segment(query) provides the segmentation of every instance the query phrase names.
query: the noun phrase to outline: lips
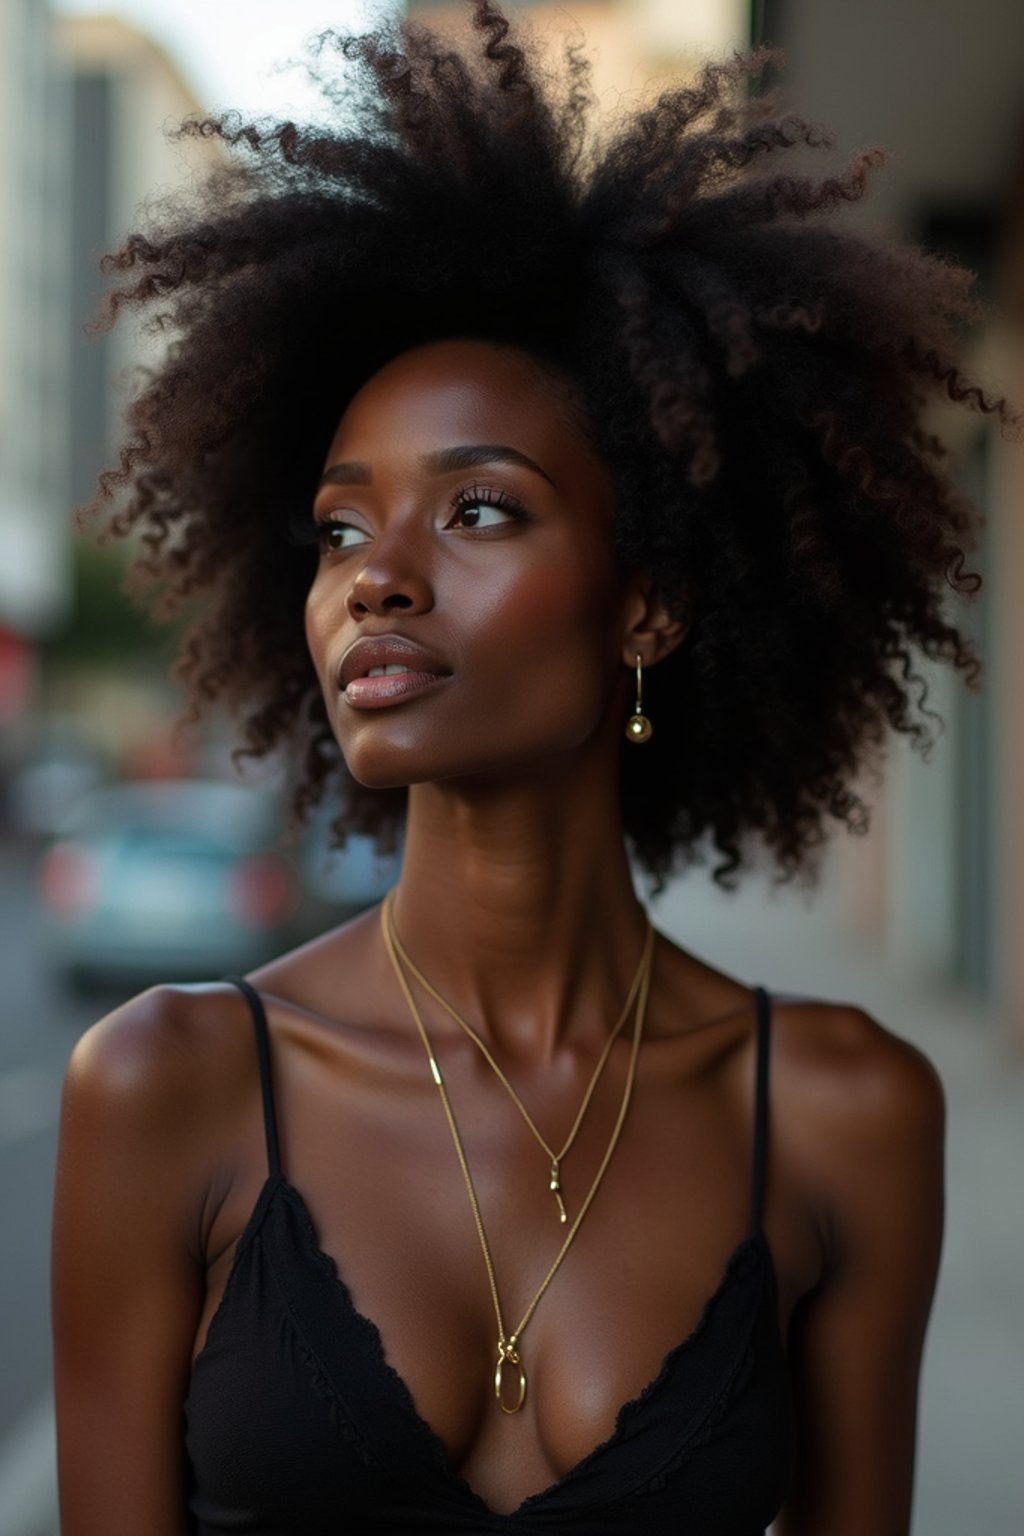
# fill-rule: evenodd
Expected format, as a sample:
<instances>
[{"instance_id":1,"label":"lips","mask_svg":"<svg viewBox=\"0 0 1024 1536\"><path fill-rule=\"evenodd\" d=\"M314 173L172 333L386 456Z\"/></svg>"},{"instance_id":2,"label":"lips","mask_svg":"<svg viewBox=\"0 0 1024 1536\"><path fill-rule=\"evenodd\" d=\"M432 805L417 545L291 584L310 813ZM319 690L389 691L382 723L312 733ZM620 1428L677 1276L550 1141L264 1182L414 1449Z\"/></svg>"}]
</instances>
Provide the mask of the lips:
<instances>
[{"instance_id":1,"label":"lips","mask_svg":"<svg viewBox=\"0 0 1024 1536\"><path fill-rule=\"evenodd\" d=\"M397 635L362 637L349 647L342 658L337 675L338 686L344 691L353 680L367 677L372 669L400 666L412 673L436 676L449 676L452 670L417 643Z\"/></svg>"}]
</instances>

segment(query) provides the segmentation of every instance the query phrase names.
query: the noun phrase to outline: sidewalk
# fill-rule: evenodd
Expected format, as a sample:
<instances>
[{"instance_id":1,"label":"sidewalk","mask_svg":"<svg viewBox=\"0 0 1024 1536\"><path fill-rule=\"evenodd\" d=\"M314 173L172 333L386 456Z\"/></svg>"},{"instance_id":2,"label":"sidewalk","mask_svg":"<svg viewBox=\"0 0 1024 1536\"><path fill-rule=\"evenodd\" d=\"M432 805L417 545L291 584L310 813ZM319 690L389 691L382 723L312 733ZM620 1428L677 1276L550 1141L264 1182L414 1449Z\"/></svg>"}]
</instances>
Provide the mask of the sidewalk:
<instances>
[{"instance_id":1,"label":"sidewalk","mask_svg":"<svg viewBox=\"0 0 1024 1536\"><path fill-rule=\"evenodd\" d=\"M35 1403L0 1446L0 1531L3 1536L59 1536L55 1472L55 1441L52 1400L48 1394Z\"/></svg>"},{"instance_id":2,"label":"sidewalk","mask_svg":"<svg viewBox=\"0 0 1024 1536\"><path fill-rule=\"evenodd\" d=\"M837 939L827 902L804 909L794 897L777 902L766 899L762 889L731 898L708 892L705 876L672 888L651 910L659 927L688 949L750 982L761 981L770 989L854 1002L924 1051L938 1068L947 1092L947 1220L939 1283L927 1337L920 1403L913 1536L1013 1536L1024 1530L1024 1224L1019 1178L1024 1161L1024 1063L1011 1057L990 1019L968 1001L945 994L930 994L880 965L877 958Z\"/></svg>"}]
</instances>

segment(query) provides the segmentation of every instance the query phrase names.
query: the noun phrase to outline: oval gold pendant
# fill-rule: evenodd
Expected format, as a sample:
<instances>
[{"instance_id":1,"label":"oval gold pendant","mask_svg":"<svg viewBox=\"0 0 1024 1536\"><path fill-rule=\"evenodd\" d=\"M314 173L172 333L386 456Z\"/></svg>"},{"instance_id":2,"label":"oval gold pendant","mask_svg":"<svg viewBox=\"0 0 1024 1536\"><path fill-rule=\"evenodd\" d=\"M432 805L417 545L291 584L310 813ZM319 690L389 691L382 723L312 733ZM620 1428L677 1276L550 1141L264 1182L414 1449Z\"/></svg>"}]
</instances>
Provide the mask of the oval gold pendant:
<instances>
[{"instance_id":1,"label":"oval gold pendant","mask_svg":"<svg viewBox=\"0 0 1024 1536\"><path fill-rule=\"evenodd\" d=\"M626 723L625 731L626 739L638 743L646 742L653 735L653 728L648 718L640 713L634 713Z\"/></svg>"},{"instance_id":2,"label":"oval gold pendant","mask_svg":"<svg viewBox=\"0 0 1024 1536\"><path fill-rule=\"evenodd\" d=\"M519 1412L525 1400L527 1385L526 1373L514 1337L506 1341L499 1341L497 1362L494 1377L495 1393L498 1404L502 1412L510 1415ZM504 1376L506 1365L515 1368L518 1374L517 1395L514 1402L510 1404L505 1395L504 1384Z\"/></svg>"}]
</instances>

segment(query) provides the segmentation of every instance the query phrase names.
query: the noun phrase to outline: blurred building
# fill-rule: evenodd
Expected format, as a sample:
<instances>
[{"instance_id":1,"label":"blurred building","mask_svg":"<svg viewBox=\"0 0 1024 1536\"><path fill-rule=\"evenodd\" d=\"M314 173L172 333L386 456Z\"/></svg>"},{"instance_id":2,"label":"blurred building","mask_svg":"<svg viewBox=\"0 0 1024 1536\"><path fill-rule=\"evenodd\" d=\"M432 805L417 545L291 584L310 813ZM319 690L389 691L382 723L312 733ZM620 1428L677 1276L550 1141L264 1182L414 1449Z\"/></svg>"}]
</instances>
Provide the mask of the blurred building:
<instances>
[{"instance_id":1,"label":"blurred building","mask_svg":"<svg viewBox=\"0 0 1024 1536\"><path fill-rule=\"evenodd\" d=\"M5 0L0 9L0 546L0 729L15 724L31 691L33 641L60 620L69 597L66 536L68 407L65 393L68 299L67 243L68 129L69 104L66 85L54 63L50 20L45 0Z\"/></svg>"},{"instance_id":2,"label":"blurred building","mask_svg":"<svg viewBox=\"0 0 1024 1536\"><path fill-rule=\"evenodd\" d=\"M39 677L36 647L67 623L74 599L72 572L72 508L88 499L116 441L123 394L116 382L156 344L121 326L116 337L91 337L86 331L101 292L100 255L119 243L143 201L179 184L189 168L183 151L166 141L166 125L199 106L170 60L145 36L113 18L54 18L44 0L4 0L0 7L0 547L0 769L18 760L38 733Z\"/></svg>"},{"instance_id":3,"label":"blurred building","mask_svg":"<svg viewBox=\"0 0 1024 1536\"><path fill-rule=\"evenodd\" d=\"M120 322L114 334L98 336L87 331L106 283L98 267L103 254L116 248L136 222L144 205L180 188L193 165L213 152L207 144L175 144L166 131L186 116L201 111L199 103L172 60L150 37L114 16L61 16L56 39L69 83L71 130L69 230L71 332L70 337L71 505L90 500L99 471L109 462L119 437L119 423L133 365L144 362L158 343L133 331L130 323Z\"/></svg>"},{"instance_id":4,"label":"blurred building","mask_svg":"<svg viewBox=\"0 0 1024 1536\"><path fill-rule=\"evenodd\" d=\"M132 644L141 626L124 618L131 608L117 593L127 548L103 555L74 531L74 509L92 500L100 471L115 462L124 408L137 384L136 368L152 361L168 339L143 333L127 314L109 334L93 326L108 280L99 264L145 216L145 206L182 189L197 164L215 152L208 143L175 143L167 134L179 120L202 109L174 63L150 37L113 16L58 17L53 29L53 53L64 84L66 178L65 221L60 246L67 300L62 316L66 434L61 453L63 492L51 547L58 557L77 541L74 566L74 645L60 638L60 665L50 660L35 725L35 750L49 752L55 724L106 765L115 765L165 733L174 708L164 662L155 663L152 645ZM119 649L114 666L94 633L99 626L112 637L109 648Z\"/></svg>"}]
</instances>

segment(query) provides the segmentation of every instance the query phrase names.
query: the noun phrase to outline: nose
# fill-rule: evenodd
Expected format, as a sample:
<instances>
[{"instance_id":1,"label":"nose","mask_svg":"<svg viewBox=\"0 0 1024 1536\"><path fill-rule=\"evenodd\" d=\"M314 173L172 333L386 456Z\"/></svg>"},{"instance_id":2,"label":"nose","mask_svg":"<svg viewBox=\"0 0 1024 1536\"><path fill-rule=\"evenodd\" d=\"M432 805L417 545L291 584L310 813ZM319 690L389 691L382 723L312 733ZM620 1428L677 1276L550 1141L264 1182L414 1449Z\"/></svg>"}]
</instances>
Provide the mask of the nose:
<instances>
[{"instance_id":1,"label":"nose","mask_svg":"<svg viewBox=\"0 0 1024 1536\"><path fill-rule=\"evenodd\" d=\"M351 616L358 619L395 612L419 613L429 611L433 605L432 586L421 560L417 560L409 538L392 536L376 539L365 562L355 573L346 598L346 605Z\"/></svg>"}]
</instances>

